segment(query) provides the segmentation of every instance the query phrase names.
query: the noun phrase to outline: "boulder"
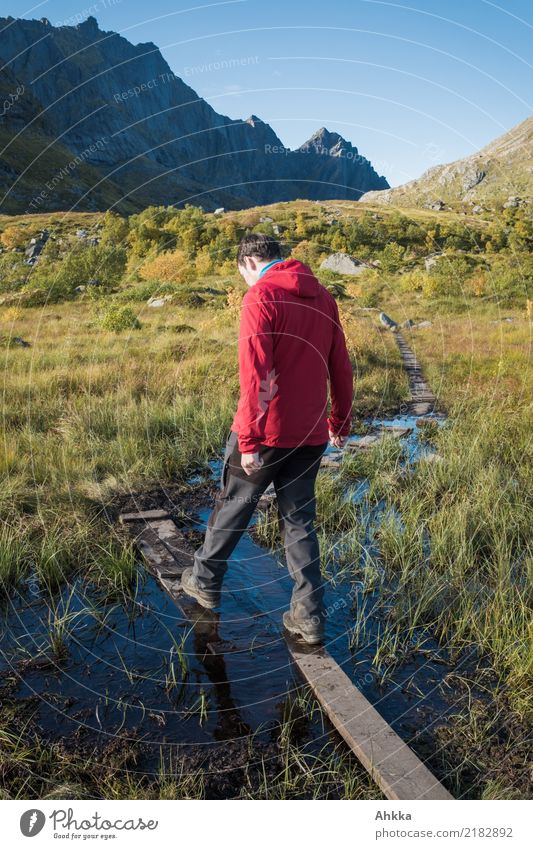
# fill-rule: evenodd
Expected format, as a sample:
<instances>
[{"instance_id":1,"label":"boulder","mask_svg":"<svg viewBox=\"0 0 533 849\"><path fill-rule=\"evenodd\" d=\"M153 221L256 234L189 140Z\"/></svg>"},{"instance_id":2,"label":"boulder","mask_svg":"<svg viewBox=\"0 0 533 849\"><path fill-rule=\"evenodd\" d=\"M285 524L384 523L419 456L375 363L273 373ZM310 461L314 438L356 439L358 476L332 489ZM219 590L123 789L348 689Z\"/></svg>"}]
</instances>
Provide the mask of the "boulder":
<instances>
[{"instance_id":1,"label":"boulder","mask_svg":"<svg viewBox=\"0 0 533 849\"><path fill-rule=\"evenodd\" d=\"M339 274L348 275L358 275L365 271L368 267L365 263L345 253L338 252L328 257L320 263L320 269L329 270Z\"/></svg>"},{"instance_id":2,"label":"boulder","mask_svg":"<svg viewBox=\"0 0 533 849\"><path fill-rule=\"evenodd\" d=\"M397 329L398 325L397 323L383 312L381 312L379 316L380 323L389 330L393 330Z\"/></svg>"},{"instance_id":3,"label":"boulder","mask_svg":"<svg viewBox=\"0 0 533 849\"><path fill-rule=\"evenodd\" d=\"M217 215L223 214L225 212L225 208L224 207L220 207L220 208L215 209L214 214Z\"/></svg>"},{"instance_id":4,"label":"boulder","mask_svg":"<svg viewBox=\"0 0 533 849\"><path fill-rule=\"evenodd\" d=\"M439 258L443 256L443 252L436 252L429 255L424 259L425 270L430 271L436 264Z\"/></svg>"},{"instance_id":5,"label":"boulder","mask_svg":"<svg viewBox=\"0 0 533 849\"><path fill-rule=\"evenodd\" d=\"M147 302L147 306L153 308L159 308L164 306L171 300L172 296L170 295L166 295L162 296L151 296Z\"/></svg>"}]
</instances>

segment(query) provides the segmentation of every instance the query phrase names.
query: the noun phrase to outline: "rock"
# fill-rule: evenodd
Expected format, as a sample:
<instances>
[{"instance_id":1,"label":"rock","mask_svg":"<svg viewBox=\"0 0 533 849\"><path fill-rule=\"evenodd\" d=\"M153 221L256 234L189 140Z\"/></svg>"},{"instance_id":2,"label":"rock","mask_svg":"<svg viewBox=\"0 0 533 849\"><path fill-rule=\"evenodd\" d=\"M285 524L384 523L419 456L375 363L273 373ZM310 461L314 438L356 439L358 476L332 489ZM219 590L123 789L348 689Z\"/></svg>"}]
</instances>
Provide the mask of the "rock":
<instances>
[{"instance_id":1,"label":"rock","mask_svg":"<svg viewBox=\"0 0 533 849\"><path fill-rule=\"evenodd\" d=\"M194 333L196 332L195 328L189 325L185 324L179 324L174 326L173 330L177 333Z\"/></svg>"},{"instance_id":2,"label":"rock","mask_svg":"<svg viewBox=\"0 0 533 849\"><path fill-rule=\"evenodd\" d=\"M81 294L86 291L86 286L84 285L80 285L76 287L75 286L74 292L77 294Z\"/></svg>"},{"instance_id":3,"label":"rock","mask_svg":"<svg viewBox=\"0 0 533 849\"><path fill-rule=\"evenodd\" d=\"M365 263L345 253L338 252L328 257L320 263L320 269L329 270L339 274L350 275L358 275L365 271L368 267Z\"/></svg>"},{"instance_id":4,"label":"rock","mask_svg":"<svg viewBox=\"0 0 533 849\"><path fill-rule=\"evenodd\" d=\"M476 186L483 180L486 175L486 171L480 169L472 168L466 172L464 177L462 186L464 191L468 191L472 189Z\"/></svg>"},{"instance_id":5,"label":"rock","mask_svg":"<svg viewBox=\"0 0 533 849\"><path fill-rule=\"evenodd\" d=\"M25 254L28 258L26 262L27 264L32 265L36 263L49 238L49 234L48 230L43 230L40 234L38 238L32 238L30 241L30 246L25 250Z\"/></svg>"},{"instance_id":6,"label":"rock","mask_svg":"<svg viewBox=\"0 0 533 849\"><path fill-rule=\"evenodd\" d=\"M147 302L147 306L153 308L159 308L164 306L172 299L172 295L166 295L164 296L152 296Z\"/></svg>"},{"instance_id":7,"label":"rock","mask_svg":"<svg viewBox=\"0 0 533 849\"><path fill-rule=\"evenodd\" d=\"M31 347L30 343L21 338L22 337L16 336L18 337L13 337L13 342L19 346L24 348L28 348Z\"/></svg>"},{"instance_id":8,"label":"rock","mask_svg":"<svg viewBox=\"0 0 533 849\"><path fill-rule=\"evenodd\" d=\"M280 235L281 231L279 225L275 223L272 226L273 231L275 235Z\"/></svg>"},{"instance_id":9,"label":"rock","mask_svg":"<svg viewBox=\"0 0 533 849\"><path fill-rule=\"evenodd\" d=\"M507 202L503 204L503 208L516 208L520 206L521 200L519 197L515 196L509 196Z\"/></svg>"},{"instance_id":10,"label":"rock","mask_svg":"<svg viewBox=\"0 0 533 849\"><path fill-rule=\"evenodd\" d=\"M439 199L426 204L425 203L425 207L431 210L437 211L441 211L445 209L445 205L443 201Z\"/></svg>"},{"instance_id":11,"label":"rock","mask_svg":"<svg viewBox=\"0 0 533 849\"><path fill-rule=\"evenodd\" d=\"M88 235L88 231L85 229L78 229L76 232L76 237L80 239L86 239Z\"/></svg>"},{"instance_id":12,"label":"rock","mask_svg":"<svg viewBox=\"0 0 533 849\"><path fill-rule=\"evenodd\" d=\"M425 270L430 271L437 263L439 258L443 256L443 252L435 252L425 257L424 262Z\"/></svg>"},{"instance_id":13,"label":"rock","mask_svg":"<svg viewBox=\"0 0 533 849\"><path fill-rule=\"evenodd\" d=\"M422 321L412 325L410 329L421 329L432 326L433 322L429 320L424 320Z\"/></svg>"},{"instance_id":14,"label":"rock","mask_svg":"<svg viewBox=\"0 0 533 849\"><path fill-rule=\"evenodd\" d=\"M343 456L343 452L339 450L340 451L331 451L323 455L321 459L321 467L328 468L333 468L337 469L342 461Z\"/></svg>"},{"instance_id":15,"label":"rock","mask_svg":"<svg viewBox=\"0 0 533 849\"><path fill-rule=\"evenodd\" d=\"M420 458L424 461L430 463L439 463L443 462L443 456L435 452L427 452Z\"/></svg>"},{"instance_id":16,"label":"rock","mask_svg":"<svg viewBox=\"0 0 533 849\"><path fill-rule=\"evenodd\" d=\"M264 216L259 218L260 223L272 223L274 219L268 216Z\"/></svg>"},{"instance_id":17,"label":"rock","mask_svg":"<svg viewBox=\"0 0 533 849\"><path fill-rule=\"evenodd\" d=\"M392 319L383 312L381 312L379 316L380 321L383 326L390 330L395 330L399 325Z\"/></svg>"},{"instance_id":18,"label":"rock","mask_svg":"<svg viewBox=\"0 0 533 849\"><path fill-rule=\"evenodd\" d=\"M473 213L476 214L480 214L484 212L485 210L482 206L478 205L475 205L472 210Z\"/></svg>"},{"instance_id":19,"label":"rock","mask_svg":"<svg viewBox=\"0 0 533 849\"><path fill-rule=\"evenodd\" d=\"M220 207L220 208L215 209L214 214L217 215L223 214L225 212L225 208L224 207Z\"/></svg>"}]
</instances>

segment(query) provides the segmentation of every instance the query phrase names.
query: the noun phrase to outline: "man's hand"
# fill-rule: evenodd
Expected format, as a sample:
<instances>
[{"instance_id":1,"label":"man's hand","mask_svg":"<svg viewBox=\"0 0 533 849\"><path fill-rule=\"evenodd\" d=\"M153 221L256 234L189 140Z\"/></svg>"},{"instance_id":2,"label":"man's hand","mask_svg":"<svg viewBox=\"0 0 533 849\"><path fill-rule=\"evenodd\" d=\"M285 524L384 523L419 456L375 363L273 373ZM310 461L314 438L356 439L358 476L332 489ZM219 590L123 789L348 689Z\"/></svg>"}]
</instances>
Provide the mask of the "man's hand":
<instances>
[{"instance_id":1,"label":"man's hand","mask_svg":"<svg viewBox=\"0 0 533 849\"><path fill-rule=\"evenodd\" d=\"M344 448L346 444L348 437L346 436L335 435L330 430L329 435L330 445L335 448L340 449Z\"/></svg>"},{"instance_id":2,"label":"man's hand","mask_svg":"<svg viewBox=\"0 0 533 849\"><path fill-rule=\"evenodd\" d=\"M245 473L249 475L259 470L263 465L263 461L260 457L258 452L254 453L241 453L241 465Z\"/></svg>"}]
</instances>

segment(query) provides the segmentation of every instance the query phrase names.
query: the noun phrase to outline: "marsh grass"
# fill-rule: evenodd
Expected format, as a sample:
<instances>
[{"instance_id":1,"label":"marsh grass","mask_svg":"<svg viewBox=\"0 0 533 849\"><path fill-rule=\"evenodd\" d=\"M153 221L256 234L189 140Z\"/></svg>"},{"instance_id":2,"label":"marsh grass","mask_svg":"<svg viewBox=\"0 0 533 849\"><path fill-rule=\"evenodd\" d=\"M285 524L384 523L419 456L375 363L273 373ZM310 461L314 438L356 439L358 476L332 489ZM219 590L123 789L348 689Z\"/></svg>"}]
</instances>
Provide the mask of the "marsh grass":
<instances>
[{"instance_id":1,"label":"marsh grass","mask_svg":"<svg viewBox=\"0 0 533 849\"><path fill-rule=\"evenodd\" d=\"M374 643L376 672L384 680L413 647L424 650L427 634L438 640L454 659L467 651L492 668L513 710L524 717L531 708L527 683L531 670L530 590L531 580L531 481L529 329L516 310L514 324L494 325L499 311L492 305L477 305L475 315L457 311L436 316L433 329L407 335L450 418L447 427L425 434L440 455L439 463L424 459L407 466L397 439L388 439L369 452L350 455L342 462L339 479L320 473L317 488L318 518L323 548L327 553L326 579L338 580L344 574L361 583L363 600L379 589L382 626ZM110 541L103 508L112 508L117 495L161 483L182 481L219 453L237 401L236 313L215 307L168 306L159 311L136 308L143 328L118 334L97 327L90 304L69 303L49 309L25 309L0 321L0 334L19 335L31 342L31 349L3 346L2 437L0 452L0 590L6 595L31 576L53 597L76 577L93 582L110 602L129 604L136 593L135 554L124 540ZM9 774L4 784L15 798L100 795L109 798L196 798L204 793L203 779L163 768L154 784L137 777L134 767L136 752L105 761L94 775L77 758L24 732L13 734L11 718L6 713L0 743ZM356 369L355 414L392 412L409 394L393 335L381 331L350 301L341 301L341 311ZM341 752L316 754L314 764L287 729L282 747L286 761L276 777L266 772L263 785L242 792L266 798L293 798L299 794L324 795L341 786L345 799L375 793ZM51 606L50 635L53 652L65 656L73 613ZM179 692L188 673L178 645L165 672L166 686ZM369 641L367 604L361 603L354 608L353 646ZM265 545L279 546L277 523L272 512L259 521L254 532ZM383 502L384 512L371 528L361 516ZM494 781L484 789L488 799L511 790ZM380 556L361 545L370 532L375 538ZM386 288L391 300L381 305L393 314L397 296ZM356 491L364 479L369 485L350 501L345 489ZM405 298L401 309L420 311L420 305Z\"/></svg>"}]
</instances>

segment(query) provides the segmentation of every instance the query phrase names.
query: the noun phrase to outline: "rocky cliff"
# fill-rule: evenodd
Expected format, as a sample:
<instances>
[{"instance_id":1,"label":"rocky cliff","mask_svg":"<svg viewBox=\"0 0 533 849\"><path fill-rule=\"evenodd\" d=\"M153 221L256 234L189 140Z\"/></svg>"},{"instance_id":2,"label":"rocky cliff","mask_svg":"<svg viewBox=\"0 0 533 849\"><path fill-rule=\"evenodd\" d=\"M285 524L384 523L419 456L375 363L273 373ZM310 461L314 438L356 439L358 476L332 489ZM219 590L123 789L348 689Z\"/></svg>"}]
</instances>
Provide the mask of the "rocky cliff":
<instances>
[{"instance_id":1,"label":"rocky cliff","mask_svg":"<svg viewBox=\"0 0 533 849\"><path fill-rule=\"evenodd\" d=\"M196 203L210 209L219 206L234 208L297 198L322 199L358 199L364 191L388 188L387 180L376 173L368 160L337 134L322 129L296 151L287 150L270 126L253 115L245 121L218 114L172 71L153 42L134 45L116 33L101 31L94 17L77 26L52 27L48 21L0 18L0 66L0 143L5 150L0 156L0 209L5 212L69 209L94 210L110 207L127 212L152 204Z\"/></svg>"},{"instance_id":2,"label":"rocky cliff","mask_svg":"<svg viewBox=\"0 0 533 849\"><path fill-rule=\"evenodd\" d=\"M471 206L475 212L482 212L484 207L490 208L494 205L518 206L533 198L533 117L530 117L474 154L451 163L432 167L417 179L395 188L382 191L372 191L364 195L365 202L404 207L423 206L439 210L449 204Z\"/></svg>"}]
</instances>

